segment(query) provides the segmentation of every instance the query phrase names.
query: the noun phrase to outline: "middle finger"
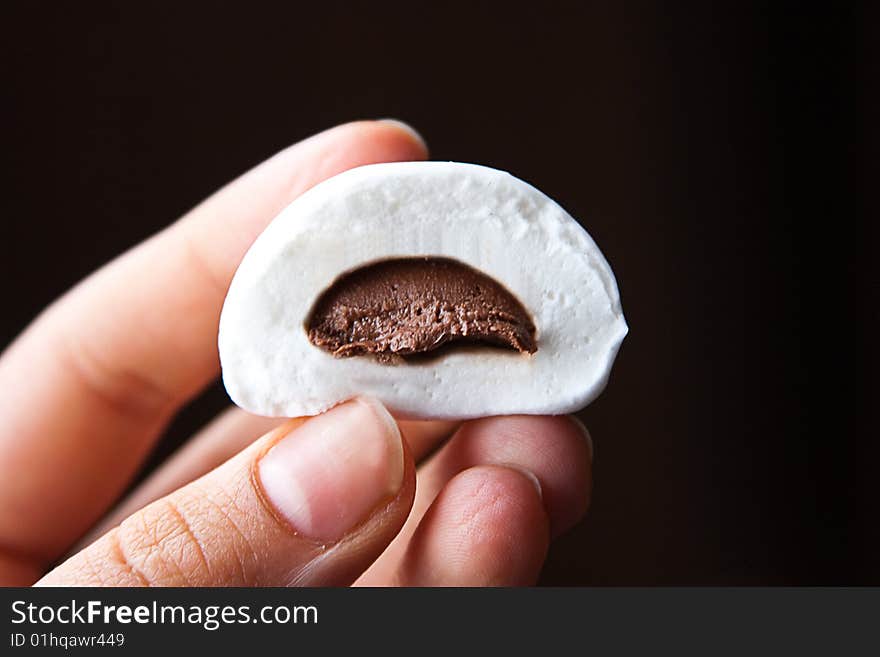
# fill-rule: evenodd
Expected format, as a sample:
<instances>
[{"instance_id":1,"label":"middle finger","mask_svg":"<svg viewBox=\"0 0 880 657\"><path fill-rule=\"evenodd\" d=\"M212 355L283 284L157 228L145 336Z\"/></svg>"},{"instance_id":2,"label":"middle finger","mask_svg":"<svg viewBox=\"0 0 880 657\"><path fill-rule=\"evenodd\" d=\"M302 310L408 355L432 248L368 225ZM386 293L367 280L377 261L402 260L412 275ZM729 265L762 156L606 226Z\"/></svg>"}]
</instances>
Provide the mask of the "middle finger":
<instances>
[{"instance_id":1,"label":"middle finger","mask_svg":"<svg viewBox=\"0 0 880 657\"><path fill-rule=\"evenodd\" d=\"M507 416L488 418L466 422L446 444L418 470L416 496L412 511L403 529L372 567L357 581L358 585L384 585L396 581L399 568L411 546L410 542L435 499L447 483L460 473L478 466L506 466L533 474L539 482L552 536L560 534L581 519L588 509L592 480L591 470L592 454L591 440L587 431L569 416ZM454 523L446 523L447 530L455 531ZM446 540L450 538L434 536L434 540Z\"/></svg>"}]
</instances>

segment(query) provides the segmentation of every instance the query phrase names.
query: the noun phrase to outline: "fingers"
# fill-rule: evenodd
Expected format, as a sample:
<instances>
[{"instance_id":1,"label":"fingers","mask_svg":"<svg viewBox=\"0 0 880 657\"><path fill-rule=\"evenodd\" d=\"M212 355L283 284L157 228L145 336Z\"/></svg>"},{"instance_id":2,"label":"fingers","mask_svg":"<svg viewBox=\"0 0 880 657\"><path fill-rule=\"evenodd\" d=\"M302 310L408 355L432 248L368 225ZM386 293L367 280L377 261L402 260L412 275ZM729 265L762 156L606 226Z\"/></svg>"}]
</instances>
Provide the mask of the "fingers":
<instances>
[{"instance_id":1,"label":"fingers","mask_svg":"<svg viewBox=\"0 0 880 657\"><path fill-rule=\"evenodd\" d=\"M482 466L466 470L447 483L425 515L411 539L397 570L396 584L402 586L516 586L533 585L538 578L549 544L549 522L541 499L540 488L533 476L508 467Z\"/></svg>"},{"instance_id":2,"label":"fingers","mask_svg":"<svg viewBox=\"0 0 880 657\"><path fill-rule=\"evenodd\" d=\"M24 555L30 560L50 561L63 552L121 491L174 409L217 375L216 328L223 297L235 269L251 242L284 205L314 184L348 168L373 162L424 158L426 149L417 136L396 123L360 122L337 127L287 149L234 182L179 221L91 276L46 311L0 358L0 414L4 424L0 444L0 499L0 549L4 555Z\"/></svg>"},{"instance_id":3,"label":"fingers","mask_svg":"<svg viewBox=\"0 0 880 657\"><path fill-rule=\"evenodd\" d=\"M450 504L453 510L463 508L455 502L459 494L446 496L444 487L460 473L475 467L496 465L531 474L539 481L542 493L541 501L549 524L534 524L532 541L521 538L521 550L540 551L541 536L548 531L554 537L580 520L587 511L592 483L591 472L591 444L585 429L569 417L544 417L514 416L481 419L465 423L447 444L419 469L417 493L412 512L404 528L389 548L357 583L364 585L380 585L399 580L403 562L409 563L410 574L428 571L413 566L428 542L444 543L448 541L469 540L470 525L463 521L459 529L445 519L456 512L432 511L434 530L422 530L422 522L429 522L428 509ZM481 561L477 559L468 568L462 564L461 577L472 577L475 583L484 580ZM418 531L423 536L418 549L412 540ZM511 571L511 584L516 583L521 571ZM419 583L410 579L409 584Z\"/></svg>"},{"instance_id":4,"label":"fingers","mask_svg":"<svg viewBox=\"0 0 880 657\"><path fill-rule=\"evenodd\" d=\"M348 585L376 558L398 532L410 510L414 492L414 464L393 418L378 402L360 399L340 405L320 416L273 431L218 468L193 483L146 507L40 580L41 585L208 586Z\"/></svg>"},{"instance_id":5,"label":"fingers","mask_svg":"<svg viewBox=\"0 0 880 657\"><path fill-rule=\"evenodd\" d=\"M90 543L133 513L154 501L193 481L229 459L264 434L283 423L282 419L256 416L235 407L231 407L219 415L188 441L113 509L81 542L81 547ZM305 420L290 420L291 423Z\"/></svg>"},{"instance_id":6,"label":"fingers","mask_svg":"<svg viewBox=\"0 0 880 657\"><path fill-rule=\"evenodd\" d=\"M452 476L466 468L484 464L511 465L534 474L540 482L544 502L550 521L551 535L557 536L583 518L588 508L592 485L591 462L591 439L582 424L576 422L569 416L541 417L521 416L488 418L466 423L453 438L420 473L419 483L425 499L433 497Z\"/></svg>"},{"instance_id":7,"label":"fingers","mask_svg":"<svg viewBox=\"0 0 880 657\"><path fill-rule=\"evenodd\" d=\"M193 481L233 456L257 438L282 422L279 418L258 417L234 407L222 413L191 439L108 514L81 542L81 547L90 543L128 516L155 500ZM445 421L411 421L401 420L398 424L411 453L417 462L438 444L450 436L461 423ZM303 422L306 418L299 418L288 422Z\"/></svg>"},{"instance_id":8,"label":"fingers","mask_svg":"<svg viewBox=\"0 0 880 657\"><path fill-rule=\"evenodd\" d=\"M400 420L399 425L404 437L408 444L414 458L417 463L430 454L435 448L452 435L461 426L461 422L455 421L444 421L438 420L422 421Z\"/></svg>"}]
</instances>

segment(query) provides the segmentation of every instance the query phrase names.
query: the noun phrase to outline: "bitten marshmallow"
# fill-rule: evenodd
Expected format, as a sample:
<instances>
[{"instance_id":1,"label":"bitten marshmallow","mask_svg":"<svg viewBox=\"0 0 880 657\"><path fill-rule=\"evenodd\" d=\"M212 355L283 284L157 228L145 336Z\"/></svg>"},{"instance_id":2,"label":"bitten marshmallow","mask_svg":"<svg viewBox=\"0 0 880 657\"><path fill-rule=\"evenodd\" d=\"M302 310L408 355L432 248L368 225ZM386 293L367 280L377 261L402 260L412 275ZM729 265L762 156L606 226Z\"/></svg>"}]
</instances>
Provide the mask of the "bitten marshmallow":
<instances>
[{"instance_id":1,"label":"bitten marshmallow","mask_svg":"<svg viewBox=\"0 0 880 657\"><path fill-rule=\"evenodd\" d=\"M253 244L239 266L226 297L220 321L219 347L224 383L233 401L247 411L266 416L312 416L358 394L375 396L399 417L460 419L503 414L561 414L579 410L602 392L621 341L627 332L613 273L593 240L577 222L546 195L510 174L478 165L447 162L414 162L370 165L349 170L314 187L285 208Z\"/></svg>"}]
</instances>

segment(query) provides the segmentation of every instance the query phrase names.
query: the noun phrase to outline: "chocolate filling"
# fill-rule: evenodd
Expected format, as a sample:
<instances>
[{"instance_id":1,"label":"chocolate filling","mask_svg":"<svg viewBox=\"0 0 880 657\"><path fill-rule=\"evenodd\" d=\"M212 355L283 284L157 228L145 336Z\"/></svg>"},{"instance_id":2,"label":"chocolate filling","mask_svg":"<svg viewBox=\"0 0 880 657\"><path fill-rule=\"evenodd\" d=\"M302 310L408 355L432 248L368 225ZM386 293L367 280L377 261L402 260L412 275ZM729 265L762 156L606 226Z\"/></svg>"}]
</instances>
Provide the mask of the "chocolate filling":
<instances>
[{"instance_id":1,"label":"chocolate filling","mask_svg":"<svg viewBox=\"0 0 880 657\"><path fill-rule=\"evenodd\" d=\"M420 257L387 260L364 266L341 276L319 297L308 318L305 327L311 343L339 357L374 354L383 362L396 362L401 357L425 354L451 343L479 343L529 353L536 352L535 327L523 305L505 288L488 276L456 260L438 257Z\"/></svg>"}]
</instances>

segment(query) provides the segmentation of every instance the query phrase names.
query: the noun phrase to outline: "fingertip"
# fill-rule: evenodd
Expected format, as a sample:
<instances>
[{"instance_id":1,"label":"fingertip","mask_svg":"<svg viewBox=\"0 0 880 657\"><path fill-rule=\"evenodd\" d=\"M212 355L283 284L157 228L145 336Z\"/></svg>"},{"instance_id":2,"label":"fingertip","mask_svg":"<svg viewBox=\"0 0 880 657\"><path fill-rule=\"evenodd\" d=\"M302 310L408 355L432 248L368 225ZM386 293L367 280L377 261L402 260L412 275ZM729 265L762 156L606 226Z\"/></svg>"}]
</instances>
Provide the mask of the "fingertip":
<instances>
[{"instance_id":1,"label":"fingertip","mask_svg":"<svg viewBox=\"0 0 880 657\"><path fill-rule=\"evenodd\" d=\"M368 120L360 120L337 125L289 147L270 160L272 175L278 177L279 182L286 181L285 203L288 203L318 183L350 169L366 165L389 162L419 161L427 158L427 151L423 141L414 130L406 128L395 122Z\"/></svg>"},{"instance_id":2,"label":"fingertip","mask_svg":"<svg viewBox=\"0 0 880 657\"><path fill-rule=\"evenodd\" d=\"M545 508L551 520L552 534L557 536L579 522L586 515L591 499L592 479L590 447L580 427L566 416L500 416L468 422L459 432L460 440L451 450L453 459L463 464L491 463L507 465L517 465L535 474L540 481Z\"/></svg>"},{"instance_id":3,"label":"fingertip","mask_svg":"<svg viewBox=\"0 0 880 657\"><path fill-rule=\"evenodd\" d=\"M534 475L520 466L483 465L470 468L458 474L446 484L419 525L401 564L400 573L403 584L419 586L510 586L535 584L549 545L549 522Z\"/></svg>"},{"instance_id":4,"label":"fingertip","mask_svg":"<svg viewBox=\"0 0 880 657\"><path fill-rule=\"evenodd\" d=\"M407 123L398 119L390 118L385 118L375 121L383 127L395 130L404 135L410 144L415 147L419 151L422 156L416 159L428 158L429 150L427 143L423 136L414 127Z\"/></svg>"},{"instance_id":5,"label":"fingertip","mask_svg":"<svg viewBox=\"0 0 880 657\"><path fill-rule=\"evenodd\" d=\"M511 470L528 480L532 485L537 494L539 501L543 501L543 488L539 479L534 473L519 465L515 464L497 464L495 467Z\"/></svg>"},{"instance_id":6,"label":"fingertip","mask_svg":"<svg viewBox=\"0 0 880 657\"><path fill-rule=\"evenodd\" d=\"M321 133L317 137L324 135L333 136L350 142L350 146L362 154L359 158L364 160L363 164L375 162L415 161L427 159L428 148L425 140L417 130L408 124L396 119L379 119L377 120L359 120L341 124Z\"/></svg>"},{"instance_id":7,"label":"fingertip","mask_svg":"<svg viewBox=\"0 0 880 657\"><path fill-rule=\"evenodd\" d=\"M427 420L398 420L398 424L404 437L412 452L414 460L418 461L426 457L444 441L454 434L461 425L461 421Z\"/></svg>"},{"instance_id":8,"label":"fingertip","mask_svg":"<svg viewBox=\"0 0 880 657\"><path fill-rule=\"evenodd\" d=\"M273 513L287 522L297 533L321 542L336 543L365 521L378 509L397 497L404 483L405 457L403 442L396 423L381 403L366 397L360 397L336 406L300 425L272 446L256 463L262 498L269 501Z\"/></svg>"},{"instance_id":9,"label":"fingertip","mask_svg":"<svg viewBox=\"0 0 880 657\"><path fill-rule=\"evenodd\" d=\"M576 415L572 414L567 416L568 418L582 434L587 445L590 464L593 465L595 452L594 443L590 432L582 420Z\"/></svg>"}]
</instances>

